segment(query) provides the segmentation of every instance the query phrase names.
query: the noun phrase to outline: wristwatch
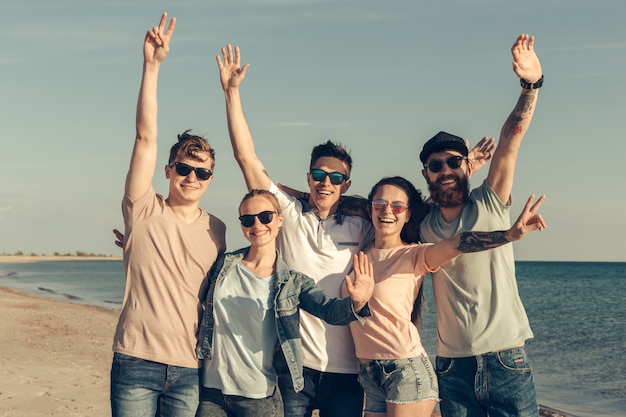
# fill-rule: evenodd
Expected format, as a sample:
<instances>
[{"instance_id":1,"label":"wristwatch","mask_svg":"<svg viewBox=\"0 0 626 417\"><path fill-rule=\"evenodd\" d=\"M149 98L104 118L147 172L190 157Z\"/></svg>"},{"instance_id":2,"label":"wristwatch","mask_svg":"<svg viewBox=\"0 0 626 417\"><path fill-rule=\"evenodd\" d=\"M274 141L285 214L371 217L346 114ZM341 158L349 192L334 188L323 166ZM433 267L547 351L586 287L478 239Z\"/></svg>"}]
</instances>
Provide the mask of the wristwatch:
<instances>
[{"instance_id":1,"label":"wristwatch","mask_svg":"<svg viewBox=\"0 0 626 417\"><path fill-rule=\"evenodd\" d=\"M542 75L540 79L533 83L532 84L521 78L520 79L520 84L522 88L529 89L538 89L542 87L544 76Z\"/></svg>"}]
</instances>

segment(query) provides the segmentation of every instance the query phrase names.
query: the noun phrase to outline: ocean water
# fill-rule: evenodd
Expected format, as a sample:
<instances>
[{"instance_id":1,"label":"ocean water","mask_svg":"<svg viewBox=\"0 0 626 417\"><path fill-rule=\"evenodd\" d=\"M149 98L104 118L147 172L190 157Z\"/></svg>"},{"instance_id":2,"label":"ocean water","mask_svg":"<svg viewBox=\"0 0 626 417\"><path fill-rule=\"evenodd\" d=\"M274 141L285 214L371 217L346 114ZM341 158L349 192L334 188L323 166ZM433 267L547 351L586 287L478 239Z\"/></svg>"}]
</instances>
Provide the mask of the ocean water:
<instances>
[{"instance_id":1,"label":"ocean water","mask_svg":"<svg viewBox=\"0 0 626 417\"><path fill-rule=\"evenodd\" d=\"M577 417L607 417L626 416L626 263L566 262L517 262L516 266L519 288L535 337L527 342L527 351L533 367L539 403ZM120 308L123 294L124 280L121 261L98 260L94 261L58 261L21 264L0 264L0 285L46 297L116 309ZM424 326L420 330L424 344L432 359L435 355L435 317L431 283L427 278L425 288L426 299L430 309L424 311Z\"/></svg>"}]
</instances>

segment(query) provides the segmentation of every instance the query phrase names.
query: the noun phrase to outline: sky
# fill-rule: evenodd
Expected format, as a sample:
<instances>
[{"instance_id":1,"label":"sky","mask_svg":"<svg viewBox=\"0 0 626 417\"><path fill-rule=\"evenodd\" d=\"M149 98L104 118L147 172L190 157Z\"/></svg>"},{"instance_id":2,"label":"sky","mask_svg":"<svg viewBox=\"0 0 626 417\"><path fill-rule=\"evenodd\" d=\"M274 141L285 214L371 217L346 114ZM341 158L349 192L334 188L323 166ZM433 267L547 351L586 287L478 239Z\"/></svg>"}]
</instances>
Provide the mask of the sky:
<instances>
[{"instance_id":1,"label":"sky","mask_svg":"<svg viewBox=\"0 0 626 417\"><path fill-rule=\"evenodd\" d=\"M540 211L549 227L514 244L517 260L580 261L626 261L626 140L623 125L626 114L626 3L622 0L480 0L429 1L413 0L232 0L226 1L96 0L3 0L0 5L3 21L0 32L0 254L21 251L26 254L87 253L119 255L111 229L122 228L121 199L135 133L134 118L142 65L142 43L146 30L157 24L163 10L178 19L169 55L161 67L159 85L159 160L154 182L157 193L168 194L163 171L169 148L186 128L205 136L216 150L215 177L200 205L227 223L227 248L232 251L246 244L237 221L237 208L246 188L231 152L215 55L228 43L241 46L242 62L251 64L240 91L258 154L274 181L304 190L311 148L329 139L345 144L354 160L350 193L366 196L371 186L383 176L402 175L428 194L418 158L423 143L441 129L476 142L485 135L497 138L522 89L512 69L510 49L520 32L532 34L545 76L533 122L520 148L513 191L513 221L530 194L548 195ZM485 169L472 177L471 186L478 186L487 174Z\"/></svg>"}]
</instances>

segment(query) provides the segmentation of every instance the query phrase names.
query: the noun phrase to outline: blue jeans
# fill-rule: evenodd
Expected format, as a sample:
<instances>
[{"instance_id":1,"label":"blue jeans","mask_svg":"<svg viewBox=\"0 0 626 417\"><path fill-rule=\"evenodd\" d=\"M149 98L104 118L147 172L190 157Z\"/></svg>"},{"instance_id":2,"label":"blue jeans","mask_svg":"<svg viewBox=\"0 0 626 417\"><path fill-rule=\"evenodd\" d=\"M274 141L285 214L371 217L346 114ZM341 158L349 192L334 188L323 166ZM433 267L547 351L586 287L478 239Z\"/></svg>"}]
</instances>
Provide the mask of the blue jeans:
<instances>
[{"instance_id":1,"label":"blue jeans","mask_svg":"<svg viewBox=\"0 0 626 417\"><path fill-rule=\"evenodd\" d=\"M283 406L278 389L275 390L273 395L269 397L258 399L248 398L240 396L230 395L224 395L220 390L212 388L201 387L200 404L196 417L256 417L260 416L267 417L283 417Z\"/></svg>"},{"instance_id":2,"label":"blue jeans","mask_svg":"<svg viewBox=\"0 0 626 417\"><path fill-rule=\"evenodd\" d=\"M439 383L439 391L441 400L440 409L443 417L518 417L538 417L538 408L531 368L523 347L470 357L458 358L436 357L436 371Z\"/></svg>"},{"instance_id":3,"label":"blue jeans","mask_svg":"<svg viewBox=\"0 0 626 417\"><path fill-rule=\"evenodd\" d=\"M194 417L199 403L200 369L171 366L126 355L114 353L111 371L111 385L110 398L113 417L153 417L157 415L171 417Z\"/></svg>"},{"instance_id":4,"label":"blue jeans","mask_svg":"<svg viewBox=\"0 0 626 417\"><path fill-rule=\"evenodd\" d=\"M363 408L363 390L357 379L357 374L343 374L323 372L303 367L304 389L296 394L288 369L285 373L275 362L275 367L279 376L278 381L284 404L284 417L310 417L313 410L318 409L320 417L361 417Z\"/></svg>"}]
</instances>

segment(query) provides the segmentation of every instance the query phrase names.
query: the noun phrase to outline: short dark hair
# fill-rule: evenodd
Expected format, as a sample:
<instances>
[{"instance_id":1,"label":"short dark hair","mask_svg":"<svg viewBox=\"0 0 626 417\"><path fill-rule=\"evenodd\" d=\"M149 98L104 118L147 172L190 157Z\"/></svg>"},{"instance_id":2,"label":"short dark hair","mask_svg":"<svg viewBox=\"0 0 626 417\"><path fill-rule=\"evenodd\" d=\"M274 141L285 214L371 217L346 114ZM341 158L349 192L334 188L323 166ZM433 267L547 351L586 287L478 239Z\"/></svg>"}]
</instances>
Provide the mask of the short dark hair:
<instances>
[{"instance_id":1,"label":"short dark hair","mask_svg":"<svg viewBox=\"0 0 626 417\"><path fill-rule=\"evenodd\" d=\"M317 160L323 157L331 157L336 158L345 163L348 167L348 175L349 177L352 167L352 159L349 153L344 146L339 143L335 143L329 140L326 142L321 144L314 147L311 153L310 166L309 168L311 169Z\"/></svg>"},{"instance_id":2,"label":"short dark hair","mask_svg":"<svg viewBox=\"0 0 626 417\"><path fill-rule=\"evenodd\" d=\"M212 160L211 169L213 169L215 162L215 151L204 137L196 135L190 134L191 129L189 129L178 135L178 141L171 147L168 164L171 164L182 159L188 158L200 161L202 160L198 157L198 153L205 153L209 154Z\"/></svg>"}]
</instances>

